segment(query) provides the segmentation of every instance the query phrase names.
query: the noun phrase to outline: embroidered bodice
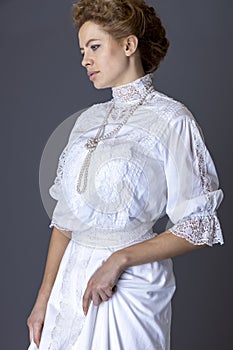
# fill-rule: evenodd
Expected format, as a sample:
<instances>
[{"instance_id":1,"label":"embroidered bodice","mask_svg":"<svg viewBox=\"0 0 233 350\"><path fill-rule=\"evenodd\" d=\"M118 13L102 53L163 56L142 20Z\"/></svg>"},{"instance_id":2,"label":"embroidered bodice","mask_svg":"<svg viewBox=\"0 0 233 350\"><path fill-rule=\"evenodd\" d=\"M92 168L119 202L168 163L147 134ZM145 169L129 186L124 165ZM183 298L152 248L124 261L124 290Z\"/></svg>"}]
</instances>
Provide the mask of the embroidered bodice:
<instances>
[{"instance_id":1,"label":"embroidered bodice","mask_svg":"<svg viewBox=\"0 0 233 350\"><path fill-rule=\"evenodd\" d=\"M182 237L195 244L205 244L223 243L220 225L215 213L223 197L223 193L218 187L218 180L214 164L204 143L200 128L189 110L181 103L153 89L144 102L133 114L117 135L101 142L93 153L89 169L87 190L81 194L77 193L77 180L87 152L85 146L87 140L95 136L97 131L108 111L111 102L96 104L82 113L75 123L66 146L60 157L55 181L50 190L50 194L57 201L50 227L56 226L63 230L72 232L72 238L81 244L96 247L121 247L154 234L151 229L158 219L167 214L171 221L170 231L178 236ZM152 84L152 75L149 74L130 83L112 89L114 107L105 129L106 133L112 130L133 105L138 102Z\"/></svg>"}]
</instances>

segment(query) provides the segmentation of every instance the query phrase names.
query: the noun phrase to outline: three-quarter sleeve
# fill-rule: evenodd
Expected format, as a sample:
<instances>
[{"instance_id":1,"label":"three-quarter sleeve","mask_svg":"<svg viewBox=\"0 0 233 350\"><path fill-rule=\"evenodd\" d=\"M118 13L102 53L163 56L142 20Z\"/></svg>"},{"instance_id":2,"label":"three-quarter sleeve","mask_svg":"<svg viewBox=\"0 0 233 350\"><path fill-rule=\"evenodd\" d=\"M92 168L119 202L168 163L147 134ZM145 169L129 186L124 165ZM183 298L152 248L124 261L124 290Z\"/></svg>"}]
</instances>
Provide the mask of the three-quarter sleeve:
<instances>
[{"instance_id":1,"label":"three-quarter sleeve","mask_svg":"<svg viewBox=\"0 0 233 350\"><path fill-rule=\"evenodd\" d=\"M206 244L210 246L217 243L223 244L223 238L220 224L216 212L223 198L223 193L219 186L219 182L214 163L206 146L203 139L203 135L199 126L189 111L184 115L180 115L169 122L169 126L166 128L165 159L165 170L167 185L167 197L166 212L173 224L169 231L178 236L187 240L196 245Z\"/></svg>"}]
</instances>

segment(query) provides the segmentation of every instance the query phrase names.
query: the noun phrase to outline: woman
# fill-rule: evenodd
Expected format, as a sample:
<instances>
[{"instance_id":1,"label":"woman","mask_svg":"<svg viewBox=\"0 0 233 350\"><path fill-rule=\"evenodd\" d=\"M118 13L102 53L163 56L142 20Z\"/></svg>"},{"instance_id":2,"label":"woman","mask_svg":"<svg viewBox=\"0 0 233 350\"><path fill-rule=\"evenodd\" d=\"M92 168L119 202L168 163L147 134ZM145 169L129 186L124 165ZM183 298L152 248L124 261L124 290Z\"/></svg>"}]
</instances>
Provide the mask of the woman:
<instances>
[{"instance_id":1,"label":"woman","mask_svg":"<svg viewBox=\"0 0 233 350\"><path fill-rule=\"evenodd\" d=\"M111 87L113 96L111 101L92 106L79 116L71 132L68 143L60 157L56 179L49 192L57 202L50 225L53 229L43 281L34 307L28 319L31 343L30 349L55 350L127 350L131 348L139 350L168 350L170 345L171 301L175 288L171 258L198 248L224 242L216 211L224 195L218 187L218 180L213 161L203 141L200 128L189 110L181 103L155 90L152 84L152 75L165 55L169 45L164 29L154 10L141 0L133 1L82 0L73 6L74 22L78 32L80 48L83 56L82 64L96 89ZM158 234L153 231L154 223L167 213L172 223L165 232Z\"/></svg>"}]
</instances>

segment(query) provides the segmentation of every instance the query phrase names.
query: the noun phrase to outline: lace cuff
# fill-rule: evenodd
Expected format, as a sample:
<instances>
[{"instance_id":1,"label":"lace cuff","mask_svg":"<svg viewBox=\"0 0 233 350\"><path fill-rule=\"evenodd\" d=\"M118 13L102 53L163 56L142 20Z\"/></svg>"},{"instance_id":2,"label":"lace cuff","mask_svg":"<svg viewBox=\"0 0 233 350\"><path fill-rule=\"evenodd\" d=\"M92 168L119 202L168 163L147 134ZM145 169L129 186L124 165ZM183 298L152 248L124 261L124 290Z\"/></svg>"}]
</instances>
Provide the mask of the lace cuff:
<instances>
[{"instance_id":1,"label":"lace cuff","mask_svg":"<svg viewBox=\"0 0 233 350\"><path fill-rule=\"evenodd\" d=\"M169 231L177 236L185 239L191 243L195 245L199 245L206 244L210 246L220 243L221 245L224 243L221 229L219 221L216 214L208 214L202 215L192 216L188 218L182 220L169 229Z\"/></svg>"}]
</instances>

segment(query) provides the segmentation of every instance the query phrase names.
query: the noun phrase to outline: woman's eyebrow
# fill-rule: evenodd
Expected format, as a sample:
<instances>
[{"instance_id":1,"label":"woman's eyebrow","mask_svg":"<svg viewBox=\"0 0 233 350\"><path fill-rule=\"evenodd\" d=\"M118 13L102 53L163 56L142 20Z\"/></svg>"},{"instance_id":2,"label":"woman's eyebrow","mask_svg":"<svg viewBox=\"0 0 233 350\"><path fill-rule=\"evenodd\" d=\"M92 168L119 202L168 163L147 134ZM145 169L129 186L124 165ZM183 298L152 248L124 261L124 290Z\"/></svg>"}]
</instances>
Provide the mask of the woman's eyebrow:
<instances>
[{"instance_id":1,"label":"woman's eyebrow","mask_svg":"<svg viewBox=\"0 0 233 350\"><path fill-rule=\"evenodd\" d=\"M99 40L101 39L92 39L88 40L88 41L85 45L86 48L90 43L90 42ZM84 50L84 48L80 47L80 50Z\"/></svg>"}]
</instances>

